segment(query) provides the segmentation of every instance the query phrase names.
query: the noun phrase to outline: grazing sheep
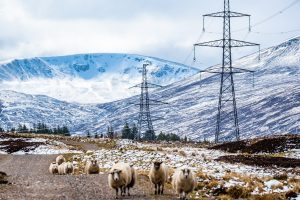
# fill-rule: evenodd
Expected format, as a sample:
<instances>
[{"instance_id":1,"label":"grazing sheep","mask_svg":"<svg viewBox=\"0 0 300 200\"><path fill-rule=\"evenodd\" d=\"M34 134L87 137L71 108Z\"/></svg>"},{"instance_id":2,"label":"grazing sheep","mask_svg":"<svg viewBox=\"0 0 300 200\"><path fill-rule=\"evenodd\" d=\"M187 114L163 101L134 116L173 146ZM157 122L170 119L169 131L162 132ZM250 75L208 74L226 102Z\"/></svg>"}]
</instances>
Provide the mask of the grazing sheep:
<instances>
[{"instance_id":1,"label":"grazing sheep","mask_svg":"<svg viewBox=\"0 0 300 200\"><path fill-rule=\"evenodd\" d=\"M165 182L166 184L168 177L168 169L166 165L162 162L158 161L155 161L151 167L149 174L150 181L154 184L155 188L155 195L158 194L163 194Z\"/></svg>"},{"instance_id":2,"label":"grazing sheep","mask_svg":"<svg viewBox=\"0 0 300 200\"><path fill-rule=\"evenodd\" d=\"M58 174L58 166L56 162L52 162L49 167L49 172L52 174Z\"/></svg>"},{"instance_id":3,"label":"grazing sheep","mask_svg":"<svg viewBox=\"0 0 300 200\"><path fill-rule=\"evenodd\" d=\"M97 160L91 160L87 162L85 168L85 173L88 174L99 174L99 166L97 162Z\"/></svg>"},{"instance_id":4,"label":"grazing sheep","mask_svg":"<svg viewBox=\"0 0 300 200\"><path fill-rule=\"evenodd\" d=\"M66 161L63 155L59 155L58 157L57 155L56 162L59 166L60 165L65 162L66 162Z\"/></svg>"},{"instance_id":5,"label":"grazing sheep","mask_svg":"<svg viewBox=\"0 0 300 200\"><path fill-rule=\"evenodd\" d=\"M108 183L111 188L116 190L116 198L118 198L118 194L119 188L121 192L121 196L125 196L126 190L127 187L131 184L132 178L132 169L129 164L125 163L116 163L111 169L108 176ZM128 189L128 196L130 195Z\"/></svg>"},{"instance_id":6,"label":"grazing sheep","mask_svg":"<svg viewBox=\"0 0 300 200\"><path fill-rule=\"evenodd\" d=\"M135 169L131 164L130 168L131 166L131 174L132 176L131 181L127 186L128 192L128 196L130 196L130 190L129 192L130 188L132 188L134 186L137 181L137 174Z\"/></svg>"},{"instance_id":7,"label":"grazing sheep","mask_svg":"<svg viewBox=\"0 0 300 200\"><path fill-rule=\"evenodd\" d=\"M176 170L173 176L173 180L172 183L173 187L181 200L186 200L187 198L186 199L187 194L193 191L196 185L196 182L195 177L193 173L190 169L186 167L182 167L182 168Z\"/></svg>"},{"instance_id":8,"label":"grazing sheep","mask_svg":"<svg viewBox=\"0 0 300 200\"><path fill-rule=\"evenodd\" d=\"M66 162L62 163L62 164L58 166L58 173L59 175L63 175L72 174L73 172L73 166L71 162Z\"/></svg>"}]
</instances>

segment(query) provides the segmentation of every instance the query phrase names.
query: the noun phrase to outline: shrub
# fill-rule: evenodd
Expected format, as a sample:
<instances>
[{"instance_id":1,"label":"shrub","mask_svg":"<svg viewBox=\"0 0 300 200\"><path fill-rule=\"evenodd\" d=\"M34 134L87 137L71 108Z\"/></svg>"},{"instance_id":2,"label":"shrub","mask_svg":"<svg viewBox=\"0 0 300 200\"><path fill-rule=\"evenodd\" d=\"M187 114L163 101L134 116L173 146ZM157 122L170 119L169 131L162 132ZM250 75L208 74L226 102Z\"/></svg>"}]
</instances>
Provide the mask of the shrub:
<instances>
[{"instance_id":1,"label":"shrub","mask_svg":"<svg viewBox=\"0 0 300 200\"><path fill-rule=\"evenodd\" d=\"M242 198L246 198L250 196L251 192L251 191L246 188L242 187L243 186L239 186L235 185L237 186L230 187L227 192L229 196L230 194L230 196L235 199Z\"/></svg>"}]
</instances>

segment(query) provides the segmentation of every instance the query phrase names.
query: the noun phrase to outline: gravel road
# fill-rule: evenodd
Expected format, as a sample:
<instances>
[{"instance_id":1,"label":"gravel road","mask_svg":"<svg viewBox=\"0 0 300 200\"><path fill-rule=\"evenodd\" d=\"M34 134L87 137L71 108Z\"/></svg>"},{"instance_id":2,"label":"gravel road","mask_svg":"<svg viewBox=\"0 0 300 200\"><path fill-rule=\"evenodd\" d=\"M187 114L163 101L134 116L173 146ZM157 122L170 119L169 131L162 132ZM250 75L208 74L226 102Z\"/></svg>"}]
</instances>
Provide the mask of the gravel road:
<instances>
[{"instance_id":1,"label":"gravel road","mask_svg":"<svg viewBox=\"0 0 300 200\"><path fill-rule=\"evenodd\" d=\"M102 199L104 200L115 199L115 192L108 187L107 180L107 175L103 174L95 175L74 175L62 176L49 174L48 169L49 163L55 159L56 155L0 155L0 171L6 172L9 176L9 182L12 184L4 185L0 185L0 199L7 200L54 200L67 200L71 199L78 200L97 200ZM138 184L131 192L132 196L123 198L121 199L149 200L153 199L157 200L176 199L176 196L172 194L172 191L168 190L166 191L166 195L160 197L153 195L153 191L149 182L145 177L140 176L139 179Z\"/></svg>"}]
</instances>

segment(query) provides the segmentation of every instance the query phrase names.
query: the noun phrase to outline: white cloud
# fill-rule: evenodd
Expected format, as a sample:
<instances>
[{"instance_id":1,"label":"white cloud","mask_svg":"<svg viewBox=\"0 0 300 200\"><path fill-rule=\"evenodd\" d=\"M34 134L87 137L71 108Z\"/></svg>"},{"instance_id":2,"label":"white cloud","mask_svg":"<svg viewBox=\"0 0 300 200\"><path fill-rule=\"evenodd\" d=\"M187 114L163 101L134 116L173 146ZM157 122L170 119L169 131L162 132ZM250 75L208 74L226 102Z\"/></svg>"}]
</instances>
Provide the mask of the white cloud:
<instances>
[{"instance_id":1,"label":"white cloud","mask_svg":"<svg viewBox=\"0 0 300 200\"><path fill-rule=\"evenodd\" d=\"M144 1L132 0L46 0L0 0L0 23L1 27L0 36L0 60L13 58L58 55L86 52L117 52L142 54L159 57L180 62L184 60L189 53L193 44L202 31L202 14L217 11L222 8L222 1L196 0L183 1L159 0ZM290 3L279 0L272 1L272 9L264 9L269 6L270 1L253 0L254 2L232 0L232 5L234 10L253 14L253 23L267 17ZM297 28L298 24L293 21L291 17L299 17L299 4L285 13L266 24L257 27L257 31L279 31ZM285 35L270 35L249 34L246 39L255 42L262 43L264 47L276 44L290 37L297 35L297 32ZM220 62L218 51L206 49L199 49L197 54L206 66ZM217 19L211 19L210 27L207 23L207 31L222 31L221 21ZM234 27L243 27L248 24L245 18L234 23ZM201 41L218 38L219 35L206 33ZM246 32L233 34L239 39L245 39ZM235 55L243 55L246 51L242 50ZM286 23L275 23L279 20Z\"/></svg>"}]
</instances>

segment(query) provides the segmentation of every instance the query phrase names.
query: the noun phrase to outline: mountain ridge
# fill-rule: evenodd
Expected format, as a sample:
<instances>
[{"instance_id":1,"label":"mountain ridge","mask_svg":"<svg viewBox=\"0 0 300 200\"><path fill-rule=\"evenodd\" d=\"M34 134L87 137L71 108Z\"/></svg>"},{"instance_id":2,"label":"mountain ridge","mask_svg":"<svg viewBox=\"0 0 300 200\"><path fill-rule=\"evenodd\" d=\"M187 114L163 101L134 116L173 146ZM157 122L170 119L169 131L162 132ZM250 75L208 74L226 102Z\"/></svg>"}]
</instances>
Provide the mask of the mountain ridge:
<instances>
[{"instance_id":1,"label":"mountain ridge","mask_svg":"<svg viewBox=\"0 0 300 200\"><path fill-rule=\"evenodd\" d=\"M255 81L253 86L251 74L246 74L235 76L237 102L241 136L242 139L274 134L293 133L300 133L300 88L299 84L300 78L300 37L295 40L280 44L261 51L261 61L258 60L258 53L253 54L244 57L234 62L234 66L237 66L255 71ZM217 104L220 79L218 75L203 74L201 80L198 73L185 79L172 83L167 86L150 93L151 97L157 99L168 102L171 105L163 105L151 108L154 115L164 116L164 120L154 122L154 126L157 131L172 132L177 134L182 137L186 135L190 138L196 140L213 140L215 131ZM112 125L115 129L119 131L126 121L131 124L137 122L138 112L138 107L131 104L139 101L139 96L137 95L120 100L101 104L81 104L56 101L50 98L42 99L38 97L32 102L26 102L27 97L21 101L20 99L4 108L1 114L8 117L11 121L23 123L42 120L50 125L54 125L50 119L55 119L55 122L63 122L71 128L72 132L79 134L83 134L87 131L105 133L107 126ZM42 107L49 108L44 116L35 117L30 112L38 113L42 110ZM3 102L7 101L4 97L3 90L0 94L0 100ZM231 138L231 135L224 135L225 138ZM12 101L17 98L12 96ZM52 108L55 112L49 112ZM5 123L1 121L2 127ZM29 111L25 107L29 106Z\"/></svg>"}]
</instances>

